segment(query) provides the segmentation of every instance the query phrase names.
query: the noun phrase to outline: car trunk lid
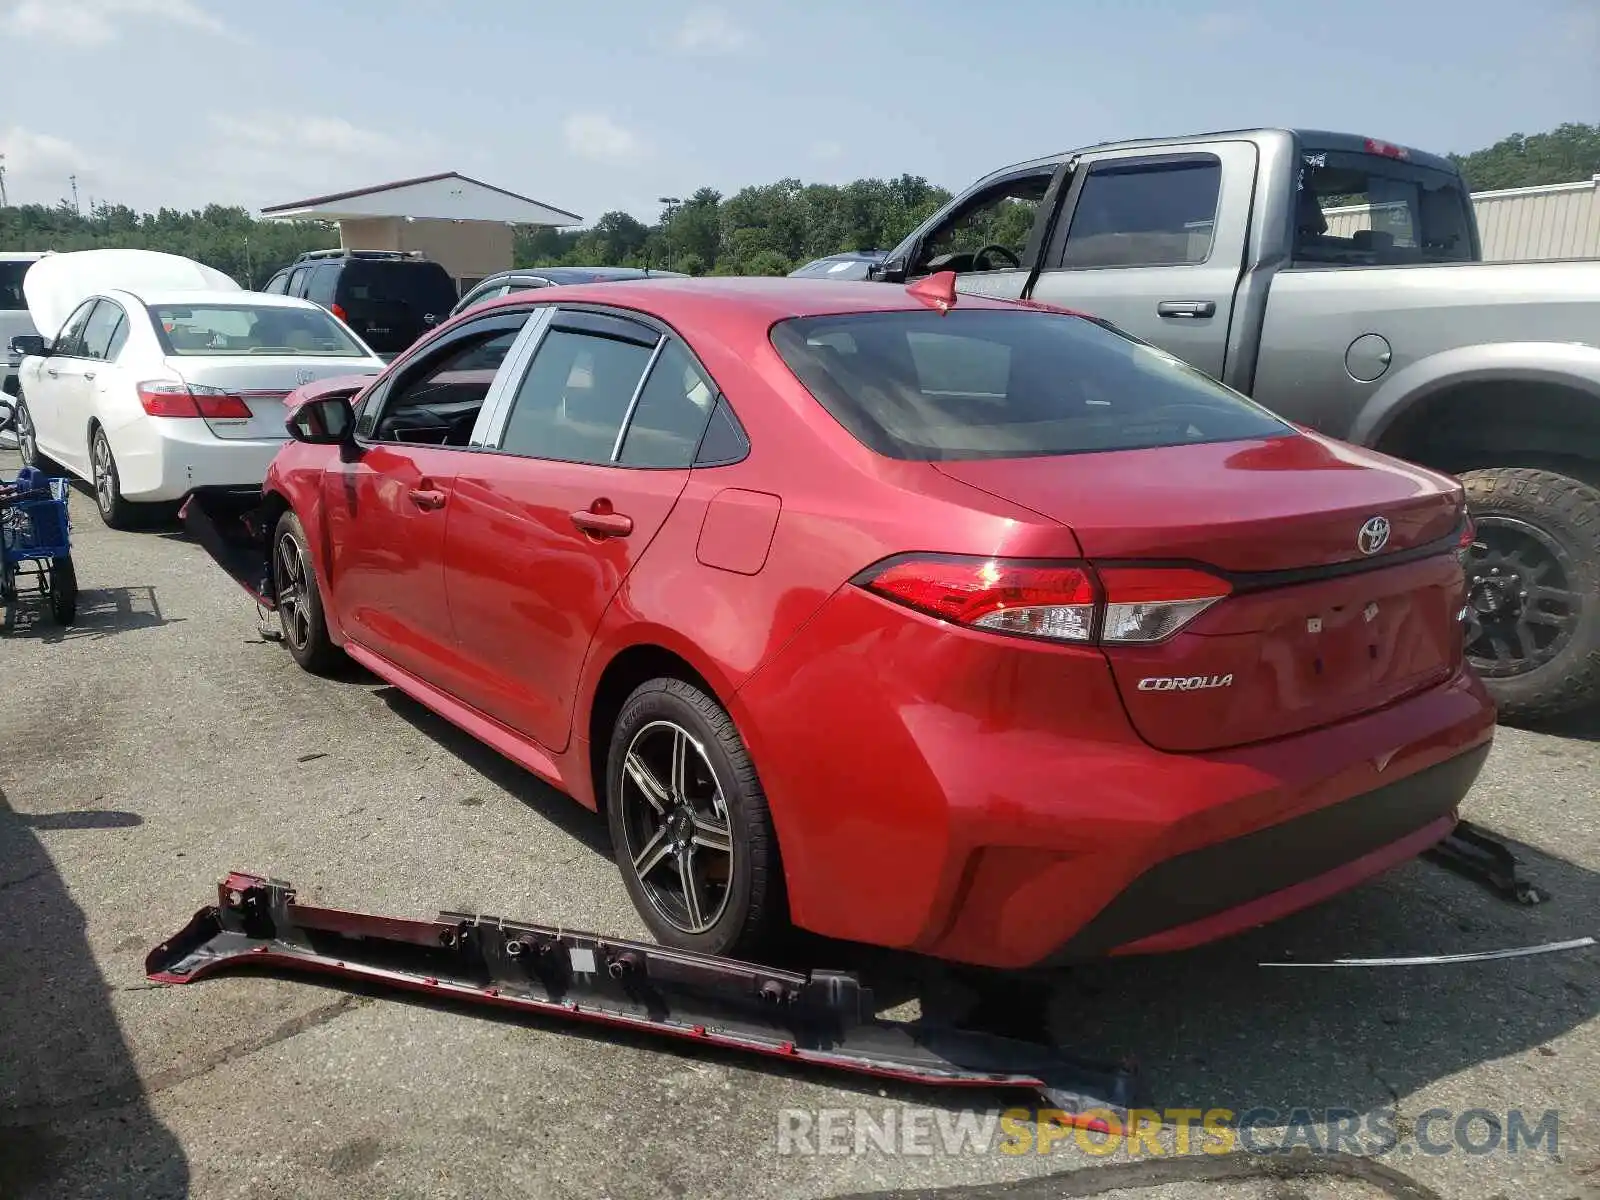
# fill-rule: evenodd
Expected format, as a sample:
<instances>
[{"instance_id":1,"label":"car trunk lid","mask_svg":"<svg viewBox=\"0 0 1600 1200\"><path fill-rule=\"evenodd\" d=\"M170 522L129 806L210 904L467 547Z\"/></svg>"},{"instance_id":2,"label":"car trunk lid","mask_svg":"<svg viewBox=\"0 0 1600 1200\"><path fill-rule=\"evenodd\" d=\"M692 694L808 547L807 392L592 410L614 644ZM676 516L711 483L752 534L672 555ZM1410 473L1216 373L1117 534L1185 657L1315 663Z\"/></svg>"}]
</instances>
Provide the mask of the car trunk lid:
<instances>
[{"instance_id":1,"label":"car trunk lid","mask_svg":"<svg viewBox=\"0 0 1600 1200\"><path fill-rule=\"evenodd\" d=\"M201 362L192 357L167 357L166 367L191 389L212 402L199 405L209 430L220 439L287 440L285 397L297 387L324 379L347 376L351 373L351 360L312 356L302 357L275 357L266 362L259 356L208 356Z\"/></svg>"},{"instance_id":2,"label":"car trunk lid","mask_svg":"<svg viewBox=\"0 0 1600 1200\"><path fill-rule=\"evenodd\" d=\"M1462 661L1463 570L1452 550L1465 516L1461 488L1450 478L1332 441L1298 436L1101 454L939 463L940 471L1069 525L1116 601L1116 580L1131 562L1201 568L1228 582L1230 591L1173 636L1155 644L1105 644L1106 653L1130 719L1142 737L1158 748L1181 753L1215 750L1285 736L1377 708L1447 678Z\"/></svg>"}]
</instances>

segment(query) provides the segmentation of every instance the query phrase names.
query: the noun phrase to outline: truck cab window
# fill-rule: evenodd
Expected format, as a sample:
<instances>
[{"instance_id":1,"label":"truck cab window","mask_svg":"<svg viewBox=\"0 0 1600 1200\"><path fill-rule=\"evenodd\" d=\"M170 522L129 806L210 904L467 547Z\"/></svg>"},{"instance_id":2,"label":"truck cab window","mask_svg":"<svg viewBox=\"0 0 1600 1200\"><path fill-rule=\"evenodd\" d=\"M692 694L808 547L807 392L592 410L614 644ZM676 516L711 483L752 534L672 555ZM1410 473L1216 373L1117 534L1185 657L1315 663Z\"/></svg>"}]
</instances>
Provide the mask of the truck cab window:
<instances>
[{"instance_id":1,"label":"truck cab window","mask_svg":"<svg viewBox=\"0 0 1600 1200\"><path fill-rule=\"evenodd\" d=\"M1017 268L1020 264L1041 203L1053 176L1054 168L1009 179L973 194L928 235L920 248L912 273L918 275L950 270L962 273Z\"/></svg>"},{"instance_id":2,"label":"truck cab window","mask_svg":"<svg viewBox=\"0 0 1600 1200\"><path fill-rule=\"evenodd\" d=\"M1071 218L1060 265L1067 269L1079 269L1200 264L1210 256L1221 183L1221 161L1213 155L1186 155L1180 158L1111 160L1093 164L1083 184Z\"/></svg>"},{"instance_id":3,"label":"truck cab window","mask_svg":"<svg viewBox=\"0 0 1600 1200\"><path fill-rule=\"evenodd\" d=\"M1340 265L1400 265L1428 262L1470 261L1474 258L1470 224L1470 201L1458 176L1373 154L1310 151L1304 152L1298 178L1294 254L1296 263Z\"/></svg>"}]
</instances>

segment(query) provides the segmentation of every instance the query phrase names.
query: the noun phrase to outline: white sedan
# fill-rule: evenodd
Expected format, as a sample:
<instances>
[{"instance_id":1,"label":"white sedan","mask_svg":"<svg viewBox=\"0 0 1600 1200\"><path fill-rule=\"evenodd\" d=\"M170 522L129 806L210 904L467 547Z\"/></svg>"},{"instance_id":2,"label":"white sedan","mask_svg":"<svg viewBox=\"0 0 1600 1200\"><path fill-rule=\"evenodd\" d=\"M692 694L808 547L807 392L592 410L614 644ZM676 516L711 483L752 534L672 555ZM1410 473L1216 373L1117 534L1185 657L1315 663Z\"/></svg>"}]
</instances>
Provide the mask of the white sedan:
<instances>
[{"instance_id":1,"label":"white sedan","mask_svg":"<svg viewBox=\"0 0 1600 1200\"><path fill-rule=\"evenodd\" d=\"M31 266L22 284L36 326L52 335L27 339L18 374L17 436L24 463L50 470L53 463L93 484L101 517L114 529L137 526L146 505L166 505L198 491L258 491L271 460L287 438L283 397L296 387L325 377L379 373L385 365L350 329L324 309L306 300L244 291L229 277L181 257L145 251L105 250L54 255Z\"/></svg>"}]
</instances>

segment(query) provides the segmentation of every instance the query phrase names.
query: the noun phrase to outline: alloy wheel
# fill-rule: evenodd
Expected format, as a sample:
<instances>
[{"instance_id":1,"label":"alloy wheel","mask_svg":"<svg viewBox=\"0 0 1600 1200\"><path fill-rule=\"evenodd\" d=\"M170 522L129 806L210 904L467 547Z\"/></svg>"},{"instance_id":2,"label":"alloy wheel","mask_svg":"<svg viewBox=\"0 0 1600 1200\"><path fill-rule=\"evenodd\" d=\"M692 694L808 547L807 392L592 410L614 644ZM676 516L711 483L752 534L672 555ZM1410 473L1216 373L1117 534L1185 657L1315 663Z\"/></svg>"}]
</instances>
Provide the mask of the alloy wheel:
<instances>
[{"instance_id":1,"label":"alloy wheel","mask_svg":"<svg viewBox=\"0 0 1600 1200\"><path fill-rule=\"evenodd\" d=\"M626 749L620 799L629 863L655 912L675 928L687 934L703 934L716 925L727 908L732 892L735 850L725 795L703 745L675 722L662 720L649 723L636 733Z\"/></svg>"},{"instance_id":2,"label":"alloy wheel","mask_svg":"<svg viewBox=\"0 0 1600 1200\"><path fill-rule=\"evenodd\" d=\"M293 536L286 534L279 539L277 551L273 560L273 582L282 629L292 648L298 651L305 650L311 635L311 619L306 607L307 572L303 550Z\"/></svg>"},{"instance_id":3,"label":"alloy wheel","mask_svg":"<svg viewBox=\"0 0 1600 1200\"><path fill-rule=\"evenodd\" d=\"M1466 560L1471 628L1466 652L1474 667L1486 677L1504 677L1526 673L1552 660L1568 645L1579 625L1584 598L1571 585L1575 565L1567 552L1555 539L1532 523L1506 516L1487 514L1476 518L1476 536Z\"/></svg>"},{"instance_id":4,"label":"alloy wheel","mask_svg":"<svg viewBox=\"0 0 1600 1200\"><path fill-rule=\"evenodd\" d=\"M15 425L18 441L18 447L22 465L26 467L33 467L37 465L38 457L36 434L31 422L31 417L26 406L19 403L16 410Z\"/></svg>"},{"instance_id":5,"label":"alloy wheel","mask_svg":"<svg viewBox=\"0 0 1600 1200\"><path fill-rule=\"evenodd\" d=\"M102 514L108 517L114 512L116 506L115 483L115 470L108 441L103 432L97 432L92 449L92 472L97 504Z\"/></svg>"}]
</instances>

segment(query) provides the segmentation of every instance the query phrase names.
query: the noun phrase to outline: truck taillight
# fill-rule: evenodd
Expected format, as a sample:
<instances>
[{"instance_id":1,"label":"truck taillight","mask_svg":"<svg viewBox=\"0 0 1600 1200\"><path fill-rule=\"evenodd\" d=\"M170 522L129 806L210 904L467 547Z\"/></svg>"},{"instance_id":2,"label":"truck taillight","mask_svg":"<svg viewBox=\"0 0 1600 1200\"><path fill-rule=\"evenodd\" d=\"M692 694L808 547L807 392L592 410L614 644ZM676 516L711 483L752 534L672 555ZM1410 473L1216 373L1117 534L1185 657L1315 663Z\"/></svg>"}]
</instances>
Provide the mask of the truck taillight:
<instances>
[{"instance_id":1,"label":"truck taillight","mask_svg":"<svg viewBox=\"0 0 1600 1200\"><path fill-rule=\"evenodd\" d=\"M1171 637L1232 590L1225 581L1198 570L1127 566L1096 570L1085 562L1044 563L947 555L910 555L889 560L863 573L855 582L872 592L925 614L971 628L1060 642L1113 644L1152 643Z\"/></svg>"},{"instance_id":2,"label":"truck taillight","mask_svg":"<svg viewBox=\"0 0 1600 1200\"><path fill-rule=\"evenodd\" d=\"M1369 153L1400 160L1408 160L1410 156L1409 152L1406 148L1368 137L1364 142L1364 149Z\"/></svg>"},{"instance_id":3,"label":"truck taillight","mask_svg":"<svg viewBox=\"0 0 1600 1200\"><path fill-rule=\"evenodd\" d=\"M199 385L192 385L171 381L147 381L136 385L140 402L147 415L157 417L223 419L249 419L254 415L242 398L223 389Z\"/></svg>"},{"instance_id":4,"label":"truck taillight","mask_svg":"<svg viewBox=\"0 0 1600 1200\"><path fill-rule=\"evenodd\" d=\"M330 305L329 311L340 321L347 321L347 313L339 303L335 302Z\"/></svg>"}]
</instances>

